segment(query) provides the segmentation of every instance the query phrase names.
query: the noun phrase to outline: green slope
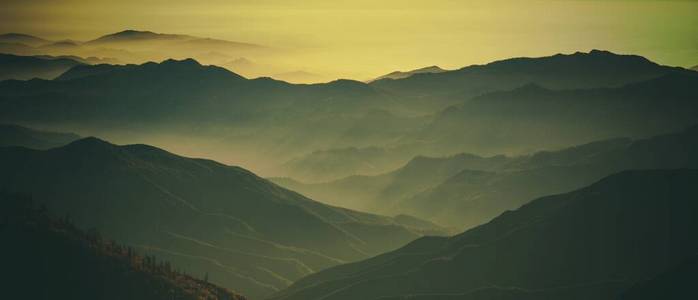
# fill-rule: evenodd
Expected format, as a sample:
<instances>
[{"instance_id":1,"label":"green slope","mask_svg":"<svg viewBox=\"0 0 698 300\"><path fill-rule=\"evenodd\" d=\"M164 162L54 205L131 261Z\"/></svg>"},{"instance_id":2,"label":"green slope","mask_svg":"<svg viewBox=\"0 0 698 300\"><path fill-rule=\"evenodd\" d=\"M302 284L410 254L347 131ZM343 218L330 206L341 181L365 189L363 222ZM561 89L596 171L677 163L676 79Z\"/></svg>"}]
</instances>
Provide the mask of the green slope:
<instances>
[{"instance_id":1,"label":"green slope","mask_svg":"<svg viewBox=\"0 0 698 300\"><path fill-rule=\"evenodd\" d=\"M44 210L32 207L32 200L2 193L0 197L0 235L4 243L0 250L0 260L3 266L3 283L2 296L6 299L72 299L76 300L111 299L146 299L150 300L165 299L181 299L242 300L246 298L199 279L183 274L168 262L142 256L131 249L104 239L97 231L84 232L78 229L67 219L56 220L49 217Z\"/></svg>"}]
</instances>

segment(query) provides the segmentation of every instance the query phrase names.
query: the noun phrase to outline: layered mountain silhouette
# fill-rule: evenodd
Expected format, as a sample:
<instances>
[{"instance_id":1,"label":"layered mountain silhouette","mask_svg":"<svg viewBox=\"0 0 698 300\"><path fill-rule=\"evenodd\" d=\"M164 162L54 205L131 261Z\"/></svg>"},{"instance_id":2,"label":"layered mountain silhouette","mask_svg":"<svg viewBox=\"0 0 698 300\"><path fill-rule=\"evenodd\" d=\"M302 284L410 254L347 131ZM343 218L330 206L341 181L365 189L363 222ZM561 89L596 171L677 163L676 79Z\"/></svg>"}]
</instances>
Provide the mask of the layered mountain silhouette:
<instances>
[{"instance_id":1,"label":"layered mountain silhouette","mask_svg":"<svg viewBox=\"0 0 698 300\"><path fill-rule=\"evenodd\" d=\"M625 171L573 192L540 198L514 211L508 211L487 223L450 238L427 237L417 240L402 248L361 262L334 267L299 280L289 288L275 295L272 299L496 299L616 299L635 284L655 277L694 256L698 248L698 204L695 200L698 194L695 184L698 179L698 170L648 170L644 171Z\"/></svg>"},{"instance_id":2,"label":"layered mountain silhouette","mask_svg":"<svg viewBox=\"0 0 698 300\"><path fill-rule=\"evenodd\" d=\"M4 122L40 123L63 123L69 119L79 133L80 124L99 134L102 129L138 130L149 141L148 134L189 134L199 139L216 136L205 153L236 153L241 158L215 157L227 161L254 161L265 174L294 177L314 169L311 165L323 161L354 161L324 173L336 178L354 174L366 174L372 164L379 167L373 174L384 172L403 164L416 155L440 156L466 152L484 155L525 153L543 149L553 149L621 136L641 137L673 131L695 123L698 119L691 91L697 80L698 74L683 69L664 67L637 56L616 55L609 52L594 51L589 53L509 60L460 70L387 81L398 82L464 73L466 82L470 78L490 78L497 84L479 92L454 80L446 102L439 100L441 96L421 93L417 98L403 97L400 91L375 81L369 85L357 81L339 80L324 84L296 85L264 78L249 80L221 68L204 66L193 60L169 60L159 63L119 66L78 66L62 75L55 81L7 82L0 84L2 114L0 119ZM351 158L352 153L336 149L360 149L382 148L384 153L393 153L378 163L367 156ZM310 174L299 179L316 181L320 174ZM308 161L306 166L295 164L289 168L290 162ZM441 111L446 103L461 103ZM610 76L592 76L592 70ZM475 97L467 96L502 89ZM550 70L563 70L552 75Z\"/></svg>"},{"instance_id":3,"label":"layered mountain silhouette","mask_svg":"<svg viewBox=\"0 0 698 300\"><path fill-rule=\"evenodd\" d=\"M516 153L529 152L533 149L550 149L622 136L643 137L677 130L697 123L698 107L691 86L698 84L698 74L686 71L674 73L650 80L612 88L555 91L532 84L509 91L491 93L468 100L464 103L445 110L423 131L405 140L429 141L429 146L438 149L469 149L475 153Z\"/></svg>"},{"instance_id":4,"label":"layered mountain silhouette","mask_svg":"<svg viewBox=\"0 0 698 300\"><path fill-rule=\"evenodd\" d=\"M266 78L248 80L236 74L215 66L203 66L192 59L178 61L170 60L159 63L117 66L101 65L75 67L52 81L22 82L0 82L0 91L4 96L0 104L3 109L0 117L3 121L30 123L38 122L61 123L68 121L77 127L88 127L92 130L103 128L133 129L143 133L155 128L180 128L179 132L189 133L197 138L209 135L211 129L239 128L240 130L223 130L235 133L215 139L226 148L217 152L231 152L230 144L235 143L236 153L255 155L250 161L277 156L279 163L337 140L337 134L351 130L363 121L364 116L377 109L387 109L394 105L393 99L360 82L343 80L314 85L294 85ZM394 129L386 127L386 131L376 130L373 140L384 139L393 134ZM349 136L341 143L348 144L361 138L355 136ZM273 151L260 157L260 150Z\"/></svg>"},{"instance_id":5,"label":"layered mountain silhouette","mask_svg":"<svg viewBox=\"0 0 698 300\"><path fill-rule=\"evenodd\" d=\"M49 79L53 79L75 66L83 64L83 62L70 58L58 57L36 56L19 56L7 54L0 54L0 80L14 79L21 80L25 80L34 78Z\"/></svg>"},{"instance_id":6,"label":"layered mountain silhouette","mask_svg":"<svg viewBox=\"0 0 698 300\"><path fill-rule=\"evenodd\" d=\"M48 216L45 210L33 207L31 200L14 195L2 194L0 198L0 230L3 240L3 246L0 250L0 260L3 266L3 296L12 299L73 299L77 300L108 299L168 299L212 299L241 300L246 299L226 289L182 273L166 261L158 260L154 256L141 256L131 248L109 241L95 231L86 232L76 228L68 218L54 219Z\"/></svg>"},{"instance_id":7,"label":"layered mountain silhouette","mask_svg":"<svg viewBox=\"0 0 698 300\"><path fill-rule=\"evenodd\" d=\"M258 57L265 57L269 55L274 55L276 50L264 46L248 43L179 34L159 33L129 29L105 35L88 41L64 40L53 41L23 34L8 34L0 35L0 52L18 55L70 55L84 57L108 57L126 63L142 63L150 61L158 61L170 58L178 58L195 57L208 63L222 63L241 56Z\"/></svg>"},{"instance_id":8,"label":"layered mountain silhouette","mask_svg":"<svg viewBox=\"0 0 698 300\"><path fill-rule=\"evenodd\" d=\"M93 40L86 42L88 43L99 44L117 42L123 42L157 40L187 40L195 38L187 35L171 34L156 33L149 31L125 30L116 33L110 34L105 35Z\"/></svg>"},{"instance_id":9,"label":"layered mountain silhouette","mask_svg":"<svg viewBox=\"0 0 698 300\"><path fill-rule=\"evenodd\" d=\"M601 50L593 50L587 53L580 52L536 58L515 58L498 61L483 65L474 65L457 70L438 73L428 73L397 80L377 80L372 85L381 87L407 97L442 96L474 96L498 90L509 90L530 83L535 83L550 89L577 89L619 86L634 82L647 80L661 76L680 68L676 68L661 66L640 56L630 55L620 55Z\"/></svg>"},{"instance_id":10,"label":"layered mountain silhouette","mask_svg":"<svg viewBox=\"0 0 698 300\"><path fill-rule=\"evenodd\" d=\"M50 43L48 40L34 36L26 34L16 33L8 33L4 34L0 34L0 43L7 44L21 44L34 47L34 46L38 46L43 45Z\"/></svg>"},{"instance_id":11,"label":"layered mountain silhouette","mask_svg":"<svg viewBox=\"0 0 698 300\"><path fill-rule=\"evenodd\" d=\"M157 33L149 31L141 31L129 29L115 33L102 36L96 39L85 42L86 45L92 45L118 47L129 46L125 49L152 50L156 46L166 44L171 47L195 50L196 47L210 47L209 51L216 50L253 50L264 51L265 47L253 44L215 39L198 37L188 35L178 34ZM148 47L143 49L140 47Z\"/></svg>"},{"instance_id":12,"label":"layered mountain silhouette","mask_svg":"<svg viewBox=\"0 0 698 300\"><path fill-rule=\"evenodd\" d=\"M47 149L62 146L74 141L80 139L80 136L70 133L64 133L38 130L11 124L0 124L0 147L14 146L18 146L36 149Z\"/></svg>"},{"instance_id":13,"label":"layered mountain silhouette","mask_svg":"<svg viewBox=\"0 0 698 300\"><path fill-rule=\"evenodd\" d=\"M531 155L482 157L470 154L439 158L417 157L403 167L391 172L376 176L354 176L321 184L306 184L290 181L276 181L281 185L300 192L315 199L338 205L369 211L403 213L441 222L448 225L468 228L485 222L505 210L516 208L531 199L549 194L565 192L580 188L613 173L628 169L683 168L698 168L698 159L694 154L698 149L698 127L692 127L675 133L637 140L627 139L611 139L559 150L537 152Z\"/></svg>"},{"instance_id":14,"label":"layered mountain silhouette","mask_svg":"<svg viewBox=\"0 0 698 300\"><path fill-rule=\"evenodd\" d=\"M419 226L412 220L379 216L321 204L273 184L241 168L223 165L209 160L184 158L154 147L143 145L118 146L95 138L85 138L61 147L42 151L16 147L0 148L0 190L31 195L36 202L44 205L56 216L69 215L79 228L96 228L104 234L150 255L154 254L175 264L190 274L210 273L212 283L238 290L246 296L258 298L272 293L313 272L341 263L366 258L398 247L426 233L437 234L444 231L423 221Z\"/></svg>"},{"instance_id":15,"label":"layered mountain silhouette","mask_svg":"<svg viewBox=\"0 0 698 300\"><path fill-rule=\"evenodd\" d=\"M680 69L659 66L640 57L615 55L607 52L596 51L588 54L561 55L545 58L504 61L471 69L472 78L485 78L491 73L501 74L492 77L493 89L503 89L508 77L516 77L516 82L509 82L514 88L510 90L487 92L482 90L483 95L472 97L467 95L480 93L468 88L471 77L464 78L464 83L452 83L454 90L463 87L473 92L450 91L445 100L459 103L436 113L431 121L415 130L405 130L380 146L372 145L394 154L380 162L385 166L398 166L417 155L443 156L465 151L487 156L501 154L517 155L544 149L557 149L574 145L623 136L645 137L677 130L697 123L697 111L691 87L698 83L695 73ZM417 110L418 105L409 106L411 94L416 103L441 103L438 95L410 91L399 97L401 103ZM588 68L594 68L601 73L612 65L627 73L612 77L629 83L619 86L620 82L603 81L604 76L593 76ZM342 155L341 151L334 151L333 161L345 161L370 162L371 156L359 157ZM536 66L537 62L554 71L563 67L567 70L543 76ZM376 81L370 85L381 91L401 95L403 89L387 90ZM297 171L285 174L305 181L318 181ZM413 80L406 84L405 89L422 86L422 82L417 78L391 81ZM347 175L358 174L365 175L374 173L364 171L352 173L352 167L334 173ZM574 88L553 82L553 78L580 84ZM446 76L441 74L425 74L416 77ZM585 81L578 78L587 74L590 79ZM441 85L441 79L433 79ZM432 87L424 87L431 92Z\"/></svg>"},{"instance_id":16,"label":"layered mountain silhouette","mask_svg":"<svg viewBox=\"0 0 698 300\"><path fill-rule=\"evenodd\" d=\"M436 66L430 66L426 67L408 71L395 71L385 75L383 75L371 81L375 81L385 79L401 79L409 77L416 74L433 73L442 73L448 71Z\"/></svg>"}]
</instances>

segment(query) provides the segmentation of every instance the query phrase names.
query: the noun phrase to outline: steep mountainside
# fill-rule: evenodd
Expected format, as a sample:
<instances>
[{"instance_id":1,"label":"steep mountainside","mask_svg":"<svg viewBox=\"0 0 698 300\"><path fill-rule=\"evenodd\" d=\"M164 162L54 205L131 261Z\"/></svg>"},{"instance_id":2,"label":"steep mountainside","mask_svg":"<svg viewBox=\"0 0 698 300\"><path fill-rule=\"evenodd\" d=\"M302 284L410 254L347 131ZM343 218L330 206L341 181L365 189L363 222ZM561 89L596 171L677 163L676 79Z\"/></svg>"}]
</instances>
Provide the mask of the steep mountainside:
<instances>
[{"instance_id":1,"label":"steep mountainside","mask_svg":"<svg viewBox=\"0 0 698 300\"><path fill-rule=\"evenodd\" d=\"M152 256L141 257L130 248L105 240L96 232L87 233L76 228L66 219L56 220L47 216L45 211L32 207L30 199L3 194L0 197L0 234L3 240L3 246L0 250L0 260L3 266L3 297L10 299L64 299L85 300L104 299L164 300L179 299L244 300L245 298L228 290L181 273L167 261L158 261Z\"/></svg>"},{"instance_id":2,"label":"steep mountainside","mask_svg":"<svg viewBox=\"0 0 698 300\"><path fill-rule=\"evenodd\" d=\"M78 135L70 133L61 133L37 130L20 126L8 124L0 124L0 147L13 146L18 146L36 149L47 149L65 145L80 138Z\"/></svg>"},{"instance_id":3,"label":"steep mountainside","mask_svg":"<svg viewBox=\"0 0 698 300\"><path fill-rule=\"evenodd\" d=\"M540 198L514 211L508 211L488 223L450 238L424 237L398 250L357 263L342 265L308 276L276 295L272 299L419 299L615 299L634 284L654 277L694 255L698 250L698 190L695 185L698 180L698 170L650 170L646 171L628 171L610 176L588 187L570 193Z\"/></svg>"},{"instance_id":4,"label":"steep mountainside","mask_svg":"<svg viewBox=\"0 0 698 300\"><path fill-rule=\"evenodd\" d=\"M29 194L38 202L44 204L57 215L69 215L81 229L95 227L109 236L169 260L191 273L209 272L214 283L235 289L250 297L262 297L288 285L298 278L339 263L361 259L398 247L418 237L424 232L433 233L434 229L400 224L401 220L324 205L277 186L241 168L228 166L207 160L184 158L150 146L142 145L117 146L95 138L85 138L63 147L40 151L14 147L0 148L0 190Z\"/></svg>"}]
</instances>

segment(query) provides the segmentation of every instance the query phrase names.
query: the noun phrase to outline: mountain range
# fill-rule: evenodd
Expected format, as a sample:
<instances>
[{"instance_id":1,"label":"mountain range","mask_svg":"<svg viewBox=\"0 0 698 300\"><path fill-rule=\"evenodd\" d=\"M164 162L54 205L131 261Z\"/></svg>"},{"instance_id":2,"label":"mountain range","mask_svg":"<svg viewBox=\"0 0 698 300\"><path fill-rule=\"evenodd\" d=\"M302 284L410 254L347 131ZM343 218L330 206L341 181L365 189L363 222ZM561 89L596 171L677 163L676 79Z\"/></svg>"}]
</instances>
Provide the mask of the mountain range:
<instances>
[{"instance_id":1,"label":"mountain range","mask_svg":"<svg viewBox=\"0 0 698 300\"><path fill-rule=\"evenodd\" d=\"M97 135L128 142L162 141L159 145L189 155L209 155L228 163L243 163L266 176L287 176L304 181L332 180L354 174L379 174L398 167L418 155L441 156L465 152L481 155L520 154L543 149L554 149L621 136L645 137L677 130L695 124L698 118L691 91L698 80L698 74L683 69L660 66L639 56L619 55L602 51L537 58L515 59L434 74L422 74L403 79L380 80L367 84L356 81L340 80L323 84L297 85L265 78L249 79L215 66L204 66L192 59L120 66L77 66L52 81L0 82L0 120L4 122L71 125L66 129L85 135ZM337 162L332 168L313 174L324 161ZM421 87L435 93L409 92L415 97L405 96L406 89ZM392 153L380 160L362 153ZM205 144L206 149L183 148L183 144ZM474 86L492 79L485 89ZM593 76L592 69L605 74L609 76ZM336 151L352 148L362 151ZM175 135L178 143L169 142ZM439 87L430 86L433 80Z\"/></svg>"},{"instance_id":2,"label":"mountain range","mask_svg":"<svg viewBox=\"0 0 698 300\"><path fill-rule=\"evenodd\" d=\"M698 118L698 73L687 69L660 65L643 57L596 50L532 58L514 58L452 70L430 67L404 72L394 72L368 82L344 79L312 84L300 82L322 81L287 49L186 35L127 30L84 41L50 40L23 34L0 34L0 53L0 71L0 228L4 243L0 255L12 278L11 298L128 299L244 299L300 299L483 299L642 299L689 298L696 271L698 208Z\"/></svg>"},{"instance_id":3,"label":"mountain range","mask_svg":"<svg viewBox=\"0 0 698 300\"><path fill-rule=\"evenodd\" d=\"M149 31L129 30L131 29L105 35L88 41L63 40L53 41L25 34L13 33L0 35L0 52L24 55L46 54L55 55L76 55L80 56L113 57L128 63L140 63L151 60L161 60L171 57L181 57L185 55L194 55L198 58L206 60L215 57L206 54L213 51L226 54L229 59L245 53L264 53L270 50L264 46L247 43L199 37L189 35L157 33Z\"/></svg>"},{"instance_id":4,"label":"mountain range","mask_svg":"<svg viewBox=\"0 0 698 300\"><path fill-rule=\"evenodd\" d=\"M485 157L469 154L463 154L447 157L417 157L402 167L391 172L374 176L353 176L325 183L305 184L296 181L280 179L272 179L281 185L318 200L333 204L367 211L404 213L462 228L469 228L483 223L505 210L516 208L533 198L551 194L570 191L587 185L605 176L627 169L698 168L698 159L694 153L698 153L698 127L692 127L675 133L634 140L626 138L610 139L553 151L543 151L521 156L508 156L502 155Z\"/></svg>"},{"instance_id":5,"label":"mountain range","mask_svg":"<svg viewBox=\"0 0 698 300\"><path fill-rule=\"evenodd\" d=\"M331 81L336 78L299 70L306 68L302 63L288 64L292 51L284 49L249 43L181 34L161 33L129 29L104 35L91 40L82 41L74 40L49 40L30 35L16 33L0 34L0 53L28 56L44 55L88 57L101 60L105 63L132 64L140 64L152 61L160 61L172 58L178 59L193 58L206 64L213 64L230 69L239 74L253 78L260 77L272 77L290 82L307 83ZM249 62L255 61L254 65L249 63L242 65L237 62L241 60Z\"/></svg>"},{"instance_id":6,"label":"mountain range","mask_svg":"<svg viewBox=\"0 0 698 300\"><path fill-rule=\"evenodd\" d=\"M96 138L84 138L63 146L46 150L36 150L20 147L0 147L0 191L30 195L38 204L45 205L54 216L69 216L79 228L96 228L105 235L125 244L137 246L139 251L166 259L190 274L210 273L213 283L236 290L249 297L260 298L287 286L300 277L337 264L369 257L398 247L424 234L445 234L446 230L427 222L415 222L413 218L391 218L321 204L273 184L244 169L220 164L210 160L185 158L148 145L118 146Z\"/></svg>"},{"instance_id":7,"label":"mountain range","mask_svg":"<svg viewBox=\"0 0 698 300\"><path fill-rule=\"evenodd\" d=\"M427 237L419 239L400 249L359 262L331 268L301 279L271 299L498 299L615 299L635 285L657 277L671 269L678 268L698 252L697 228L698 204L695 200L698 195L695 184L698 180L698 170L648 170L643 171L625 171L605 178L587 187L567 193L537 199L513 211L506 211L492 221L449 238ZM660 289L660 298L677 294L671 289ZM682 280L668 283L681 288Z\"/></svg>"}]
</instances>

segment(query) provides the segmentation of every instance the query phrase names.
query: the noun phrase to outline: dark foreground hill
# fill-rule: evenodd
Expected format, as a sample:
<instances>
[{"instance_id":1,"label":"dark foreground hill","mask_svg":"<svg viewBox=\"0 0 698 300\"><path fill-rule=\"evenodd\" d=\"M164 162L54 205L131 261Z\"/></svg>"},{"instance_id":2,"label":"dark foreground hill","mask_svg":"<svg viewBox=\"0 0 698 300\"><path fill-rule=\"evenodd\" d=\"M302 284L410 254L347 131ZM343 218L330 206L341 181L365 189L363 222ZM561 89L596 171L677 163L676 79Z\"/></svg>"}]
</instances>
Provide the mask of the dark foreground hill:
<instances>
[{"instance_id":1,"label":"dark foreground hill","mask_svg":"<svg viewBox=\"0 0 698 300\"><path fill-rule=\"evenodd\" d=\"M639 283L631 288L622 295L620 299L627 300L672 299L694 299L698 298L698 290L695 285L698 280L698 255L691 257L653 278L643 282Z\"/></svg>"},{"instance_id":2,"label":"dark foreground hill","mask_svg":"<svg viewBox=\"0 0 698 300\"><path fill-rule=\"evenodd\" d=\"M652 170L647 171L628 171L610 176L590 186L570 193L540 198L514 211L508 211L488 223L450 238L428 237L417 240L402 248L361 262L339 266L308 276L276 295L273 299L333 300L342 299L603 299L617 299L621 293L637 283L652 278L698 253L698 170Z\"/></svg>"},{"instance_id":3,"label":"dark foreground hill","mask_svg":"<svg viewBox=\"0 0 698 300\"><path fill-rule=\"evenodd\" d=\"M26 299L119 300L123 299L142 300L202 299L221 300L244 300L245 298L226 289L181 273L167 261L159 261L151 256L140 256L132 249L104 239L95 231L88 233L78 229L67 219L56 220L49 217L44 210L33 207L32 200L3 193L0 197L0 235L4 244L0 249L0 261L3 267L2 294L5 299Z\"/></svg>"},{"instance_id":4,"label":"dark foreground hill","mask_svg":"<svg viewBox=\"0 0 698 300\"><path fill-rule=\"evenodd\" d=\"M69 215L80 228L97 228L106 235L173 262L189 273L201 274L208 272L213 283L238 290L250 297L262 297L280 289L301 277L336 264L363 259L401 246L425 233L432 233L439 229L400 224L401 220L324 205L277 186L241 168L223 165L209 160L184 158L154 147L143 145L117 146L95 138L86 138L62 147L41 151L16 147L0 148L0 189L29 195L58 215Z\"/></svg>"}]
</instances>

